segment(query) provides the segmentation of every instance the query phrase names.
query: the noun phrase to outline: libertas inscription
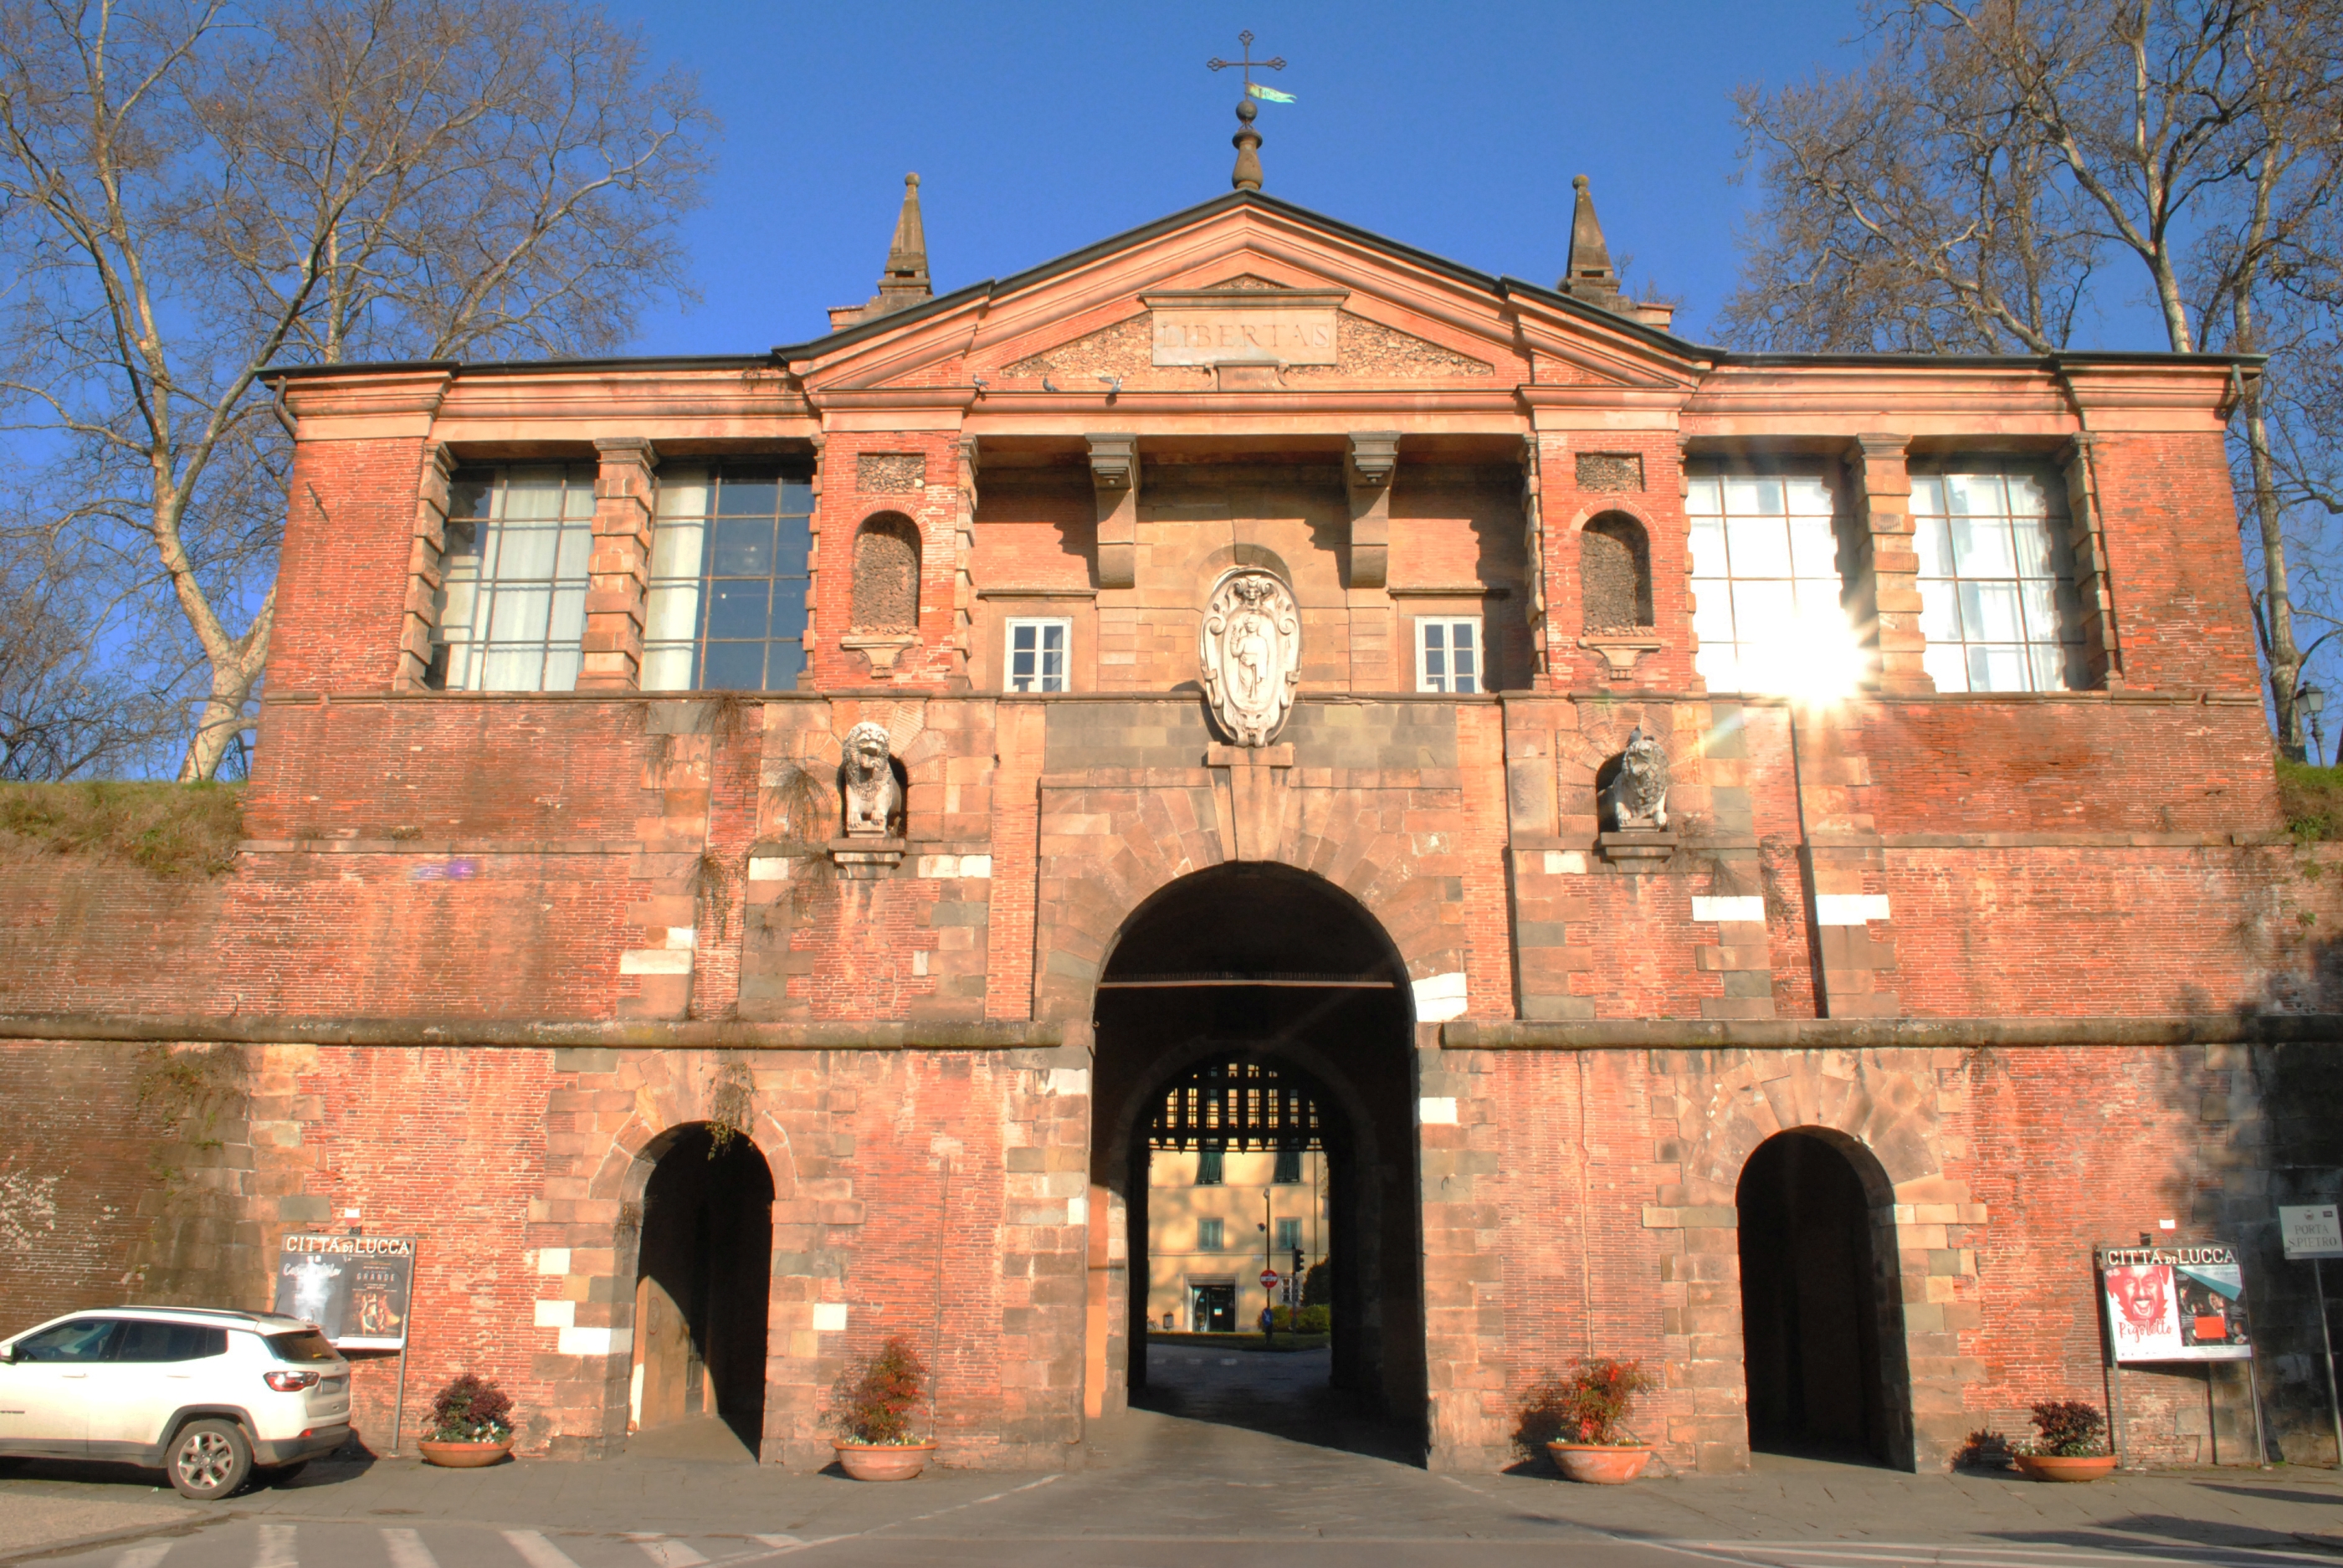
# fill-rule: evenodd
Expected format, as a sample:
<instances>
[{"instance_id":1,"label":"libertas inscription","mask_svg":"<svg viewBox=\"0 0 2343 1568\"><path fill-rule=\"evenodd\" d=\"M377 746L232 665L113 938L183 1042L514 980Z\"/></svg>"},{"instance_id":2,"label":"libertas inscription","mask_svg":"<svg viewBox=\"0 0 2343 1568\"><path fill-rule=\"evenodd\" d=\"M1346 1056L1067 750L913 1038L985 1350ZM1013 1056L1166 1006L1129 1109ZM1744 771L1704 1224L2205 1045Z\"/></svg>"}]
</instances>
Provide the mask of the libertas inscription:
<instances>
[{"instance_id":1,"label":"libertas inscription","mask_svg":"<svg viewBox=\"0 0 2343 1568\"><path fill-rule=\"evenodd\" d=\"M1334 365L1337 359L1337 310L1347 290L1259 289L1208 289L1152 293L1141 297L1151 314L1152 364L1158 367L1208 367L1224 364Z\"/></svg>"}]
</instances>

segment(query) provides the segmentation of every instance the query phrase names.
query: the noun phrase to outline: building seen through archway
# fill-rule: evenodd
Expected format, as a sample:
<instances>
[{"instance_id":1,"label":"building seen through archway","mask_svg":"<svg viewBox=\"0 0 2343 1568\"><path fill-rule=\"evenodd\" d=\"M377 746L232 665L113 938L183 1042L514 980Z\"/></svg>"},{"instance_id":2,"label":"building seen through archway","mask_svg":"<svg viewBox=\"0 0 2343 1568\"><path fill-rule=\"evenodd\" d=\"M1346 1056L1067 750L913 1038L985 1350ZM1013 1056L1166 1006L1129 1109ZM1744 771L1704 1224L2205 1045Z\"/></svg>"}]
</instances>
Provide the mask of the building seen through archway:
<instances>
[{"instance_id":1,"label":"building seen through archway","mask_svg":"<svg viewBox=\"0 0 2343 1568\"><path fill-rule=\"evenodd\" d=\"M1140 1400L1150 1387L1148 1336L1171 1311L1175 1331L1253 1328L1266 1299L1258 1280L1267 1261L1287 1274L1297 1242L1310 1263L1326 1261L1332 1338L1324 1384L1343 1397L1312 1409L1406 1435L1404 1444L1420 1456L1425 1399L1418 1191L1413 1119L1412 1000L1399 959L1378 924L1349 896L1319 878L1280 865L1239 863L1195 873L1161 889L1124 924L1099 984L1092 1181L1120 1210L1131 1262L1121 1301L1094 1302L1107 1352L1092 1359ZM1246 1211L1196 1199L1197 1179L1216 1160L1222 1189L1237 1177L1247 1181ZM1219 1221L1217 1262L1202 1262L1198 1224ZM1159 1225L1153 1209L1161 1193L1173 1219Z\"/></svg>"}]
</instances>

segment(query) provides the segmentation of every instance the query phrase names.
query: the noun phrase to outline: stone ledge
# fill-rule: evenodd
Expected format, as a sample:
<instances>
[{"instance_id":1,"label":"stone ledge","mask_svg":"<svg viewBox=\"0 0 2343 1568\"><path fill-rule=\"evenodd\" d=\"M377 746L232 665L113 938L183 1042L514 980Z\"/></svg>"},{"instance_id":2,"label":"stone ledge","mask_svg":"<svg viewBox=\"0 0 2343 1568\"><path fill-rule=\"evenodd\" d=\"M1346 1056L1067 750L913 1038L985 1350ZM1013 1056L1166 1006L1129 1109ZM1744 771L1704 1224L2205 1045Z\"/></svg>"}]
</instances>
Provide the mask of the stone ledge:
<instances>
[{"instance_id":1,"label":"stone ledge","mask_svg":"<svg viewBox=\"0 0 2343 1568\"><path fill-rule=\"evenodd\" d=\"M1452 1021L1440 1026L1443 1049L1550 1050L1755 1049L1788 1050L2006 1047L2180 1046L2215 1044L2343 1043L2343 1015L2170 1015L2056 1018L1998 1018Z\"/></svg>"},{"instance_id":2,"label":"stone ledge","mask_svg":"<svg viewBox=\"0 0 2343 1568\"><path fill-rule=\"evenodd\" d=\"M0 1040L396 1047L446 1046L487 1049L601 1048L737 1050L994 1050L1057 1047L1063 1042L1064 1029L1058 1022L950 1020L826 1023L630 1020L508 1020L434 1016L405 1018L307 1018L200 1015L0 1014Z\"/></svg>"}]
</instances>

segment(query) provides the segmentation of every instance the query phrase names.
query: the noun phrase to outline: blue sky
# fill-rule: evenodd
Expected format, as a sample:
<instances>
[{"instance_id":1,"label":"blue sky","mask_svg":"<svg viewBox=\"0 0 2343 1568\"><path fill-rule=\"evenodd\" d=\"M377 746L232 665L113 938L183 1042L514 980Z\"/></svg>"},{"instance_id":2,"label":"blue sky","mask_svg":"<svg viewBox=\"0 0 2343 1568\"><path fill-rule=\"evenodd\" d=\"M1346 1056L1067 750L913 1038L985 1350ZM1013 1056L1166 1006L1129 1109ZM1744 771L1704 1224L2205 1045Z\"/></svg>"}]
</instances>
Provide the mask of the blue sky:
<instances>
[{"instance_id":1,"label":"blue sky","mask_svg":"<svg viewBox=\"0 0 2343 1568\"><path fill-rule=\"evenodd\" d=\"M818 335L826 307L863 301L872 292L907 171L918 170L938 290L1015 272L1227 190L1237 72L1210 73L1206 59L1237 55L1240 28L1254 30L1256 56L1283 55L1287 69L1264 76L1299 100L1262 109L1266 189L1287 199L1481 269L1552 282L1564 265L1573 174L1588 174L1614 255L1633 256L1632 276L1684 300L1678 326L1700 338L1734 279L1735 226L1755 193L1731 183L1740 146L1728 94L1742 81L1778 82L1855 61L1861 22L1854 4L719 4L712 0L617 0L612 15L639 23L661 56L693 67L726 127L709 204L686 232L704 303L646 317L636 348L647 353L746 352Z\"/></svg>"}]
</instances>

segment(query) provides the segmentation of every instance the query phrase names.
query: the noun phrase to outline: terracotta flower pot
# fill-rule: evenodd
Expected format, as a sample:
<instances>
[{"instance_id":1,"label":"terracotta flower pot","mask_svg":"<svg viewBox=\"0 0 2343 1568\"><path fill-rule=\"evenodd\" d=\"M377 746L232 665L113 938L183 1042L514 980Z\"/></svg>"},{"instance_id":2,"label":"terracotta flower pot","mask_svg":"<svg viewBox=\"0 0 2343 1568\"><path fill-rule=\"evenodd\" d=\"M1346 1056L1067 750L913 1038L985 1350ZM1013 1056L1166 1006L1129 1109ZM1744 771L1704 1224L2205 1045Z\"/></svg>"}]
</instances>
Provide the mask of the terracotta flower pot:
<instances>
[{"instance_id":1,"label":"terracotta flower pot","mask_svg":"<svg viewBox=\"0 0 2343 1568\"><path fill-rule=\"evenodd\" d=\"M447 1468L478 1468L497 1463L508 1456L513 1445L513 1439L508 1438L500 1441L475 1442L421 1440L417 1444L426 1463Z\"/></svg>"},{"instance_id":2,"label":"terracotta flower pot","mask_svg":"<svg viewBox=\"0 0 2343 1568\"><path fill-rule=\"evenodd\" d=\"M919 1476L937 1445L932 1442L900 1444L865 1444L833 1439L839 1462L849 1476L859 1481L876 1482L906 1481Z\"/></svg>"},{"instance_id":3,"label":"terracotta flower pot","mask_svg":"<svg viewBox=\"0 0 2343 1568\"><path fill-rule=\"evenodd\" d=\"M1654 1451L1650 1444L1584 1444L1549 1441L1547 1447L1560 1472L1571 1481L1596 1484L1624 1484L1641 1476Z\"/></svg>"},{"instance_id":4,"label":"terracotta flower pot","mask_svg":"<svg viewBox=\"0 0 2343 1568\"><path fill-rule=\"evenodd\" d=\"M2030 1479L2042 1482L2079 1483L2100 1479L2111 1473L2117 1464L2114 1454L2089 1456L2062 1456L2019 1454L2014 1456L2019 1471Z\"/></svg>"}]
</instances>

